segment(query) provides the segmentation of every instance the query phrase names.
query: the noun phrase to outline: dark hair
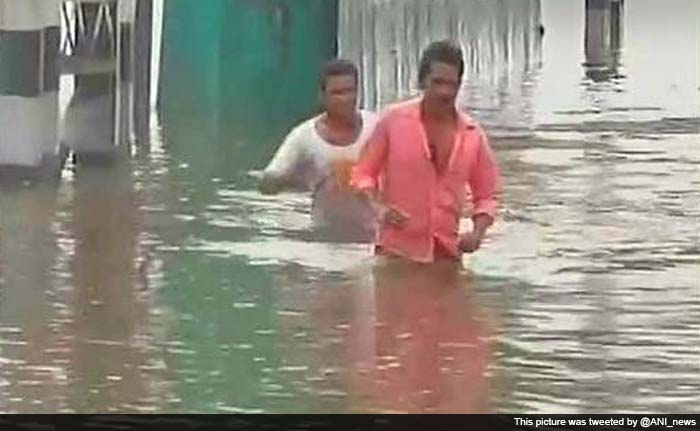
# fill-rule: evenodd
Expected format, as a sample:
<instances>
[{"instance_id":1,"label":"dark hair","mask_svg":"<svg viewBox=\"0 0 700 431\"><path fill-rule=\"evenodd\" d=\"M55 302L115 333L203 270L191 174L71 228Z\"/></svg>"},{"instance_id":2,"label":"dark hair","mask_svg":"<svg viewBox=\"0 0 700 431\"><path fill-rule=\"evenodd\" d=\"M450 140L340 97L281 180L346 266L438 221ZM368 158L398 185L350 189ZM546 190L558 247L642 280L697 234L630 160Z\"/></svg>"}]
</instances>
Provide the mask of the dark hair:
<instances>
[{"instance_id":1,"label":"dark hair","mask_svg":"<svg viewBox=\"0 0 700 431\"><path fill-rule=\"evenodd\" d=\"M448 40L442 40L431 43L423 52L420 61L418 76L419 83L422 87L425 77L430 73L431 62L439 62L448 64L457 67L459 72L459 78L461 79L464 72L464 61L461 48L456 44Z\"/></svg>"},{"instance_id":2,"label":"dark hair","mask_svg":"<svg viewBox=\"0 0 700 431\"><path fill-rule=\"evenodd\" d=\"M359 75L357 67L350 61L342 59L334 59L325 63L321 71L320 82L320 87L324 91L327 79L332 76L352 76L357 84Z\"/></svg>"}]
</instances>

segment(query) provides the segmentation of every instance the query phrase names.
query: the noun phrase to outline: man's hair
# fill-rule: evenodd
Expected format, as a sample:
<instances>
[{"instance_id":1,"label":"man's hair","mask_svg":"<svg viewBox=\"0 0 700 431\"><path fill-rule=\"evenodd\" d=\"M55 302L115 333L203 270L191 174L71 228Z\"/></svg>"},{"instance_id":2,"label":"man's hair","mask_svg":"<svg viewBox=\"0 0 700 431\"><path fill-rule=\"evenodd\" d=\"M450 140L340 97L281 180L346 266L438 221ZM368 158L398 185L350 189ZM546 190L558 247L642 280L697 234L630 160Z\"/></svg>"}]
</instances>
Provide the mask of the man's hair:
<instances>
[{"instance_id":1,"label":"man's hair","mask_svg":"<svg viewBox=\"0 0 700 431\"><path fill-rule=\"evenodd\" d=\"M432 43L423 51L420 62L418 76L419 84L422 86L426 77L430 71L431 63L436 62L445 63L456 67L459 72L459 78L461 79L464 72L464 61L461 48L456 44L448 40L440 40Z\"/></svg>"},{"instance_id":2,"label":"man's hair","mask_svg":"<svg viewBox=\"0 0 700 431\"><path fill-rule=\"evenodd\" d=\"M358 84L358 77L359 75L357 67L350 61L342 59L336 59L328 61L324 64L321 70L320 83L321 90L325 90L326 82L329 77L336 76L352 76L356 84Z\"/></svg>"}]
</instances>

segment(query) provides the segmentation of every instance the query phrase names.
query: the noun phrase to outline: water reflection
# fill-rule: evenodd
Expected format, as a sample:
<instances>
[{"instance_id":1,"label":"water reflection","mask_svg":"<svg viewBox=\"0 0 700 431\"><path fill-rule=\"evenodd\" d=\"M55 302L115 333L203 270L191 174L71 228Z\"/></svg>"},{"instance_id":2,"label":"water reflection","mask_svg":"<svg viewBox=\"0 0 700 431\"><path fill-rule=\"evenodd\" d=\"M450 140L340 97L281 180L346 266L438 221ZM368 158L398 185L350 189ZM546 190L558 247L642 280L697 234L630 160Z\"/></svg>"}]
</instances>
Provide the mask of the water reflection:
<instances>
[{"instance_id":1,"label":"water reflection","mask_svg":"<svg viewBox=\"0 0 700 431\"><path fill-rule=\"evenodd\" d=\"M533 99L538 130L564 130L580 132L623 132L628 128L639 130L639 134L670 133L680 129L696 134L700 128L696 119L700 116L700 92L697 87L700 65L696 60L697 44L700 32L692 17L700 13L700 5L692 0L675 0L664 8L652 0L618 1L562 2L555 0L544 0L542 4L542 20L547 29L543 47L544 60ZM551 124L561 124L561 127L551 128ZM667 35L662 39L657 38L658 34Z\"/></svg>"},{"instance_id":2,"label":"water reflection","mask_svg":"<svg viewBox=\"0 0 700 431\"><path fill-rule=\"evenodd\" d=\"M456 263L445 262L424 266L398 261L386 261L378 264L373 271L374 284L372 294L365 297L352 320L358 323L350 328L348 336L348 351L351 357L350 384L360 398L357 411L420 413L485 413L491 410L487 373L493 341L489 336L495 331L475 297L474 286L469 276L461 272Z\"/></svg>"},{"instance_id":3,"label":"water reflection","mask_svg":"<svg viewBox=\"0 0 700 431\"><path fill-rule=\"evenodd\" d=\"M95 169L83 168L68 184L57 189L47 185L4 192L2 196L2 233L13 232L3 236L0 249L2 300L0 312L0 348L2 411L24 413L77 412L147 412L161 408L169 389L160 371L162 359L154 343L161 343L163 331L154 326L154 317L151 312L153 292L148 282L144 259L147 254L142 242L139 197L133 181L129 163L106 168Z\"/></svg>"},{"instance_id":4,"label":"water reflection","mask_svg":"<svg viewBox=\"0 0 700 431\"><path fill-rule=\"evenodd\" d=\"M74 370L75 392L73 402L76 411L87 412L136 411L145 404L155 407L148 397L149 378L145 378L140 369L149 359L148 345L153 341L148 336L148 304L142 294L145 286L139 284L138 245L140 228L139 205L128 165L122 165L106 170L82 169L76 179L74 186L75 199L72 209L71 231L76 245L72 262L74 291L72 300L74 339L71 360Z\"/></svg>"},{"instance_id":5,"label":"water reflection","mask_svg":"<svg viewBox=\"0 0 700 431\"><path fill-rule=\"evenodd\" d=\"M463 413L488 412L492 409L489 372L496 331L495 322L478 298L475 280L456 263L444 262L431 266L388 260L365 264L340 272L324 274L310 268L287 266L276 271L279 286L276 303L279 309L279 346L282 362L287 366L271 376L287 376L290 380L275 381L280 385L277 391L291 395L299 391L306 394L308 412L442 413Z\"/></svg>"},{"instance_id":6,"label":"water reflection","mask_svg":"<svg viewBox=\"0 0 700 431\"><path fill-rule=\"evenodd\" d=\"M59 252L54 226L57 207L57 194L51 187L30 189L21 186L13 190L4 190L0 198L0 287L2 294L0 304L0 412L46 413L59 411L65 404L69 395L67 385L67 342L61 321L56 318L56 314L61 311L60 294L53 272Z\"/></svg>"},{"instance_id":7,"label":"water reflection","mask_svg":"<svg viewBox=\"0 0 700 431\"><path fill-rule=\"evenodd\" d=\"M226 129L222 105L215 97L226 75L206 62L169 63L185 79L193 69L207 78L170 82L163 138L154 133L154 150L131 161L120 160L110 168L66 170L59 188L22 187L0 191L0 410L16 412L365 412L369 411L448 412L694 412L698 403L700 300L697 279L700 237L698 226L698 105L696 47L698 1L675 0L674 6L646 0L624 3L624 57L606 82L586 78L584 2L542 1L544 66L523 67L499 81L484 81L484 94L534 76L539 82L529 99L538 114L535 123L565 123L526 139L493 139L504 174L504 208L484 248L468 260L470 273L443 269L424 270L371 265L370 249L353 244L327 244L308 237L308 202L300 196L261 197L243 173L267 160L277 140L265 137L286 132L296 109L312 109L317 81L305 63L287 75L272 67L260 80L273 84L256 98L232 99L258 120ZM386 77L367 81L388 100L413 84L414 50L407 48L394 58L391 49L421 45L411 39L428 21L425 11L436 5L461 6L454 2L370 1L340 4L362 12L362 40L341 31L341 45L359 55L367 73L379 52ZM509 45L500 42L506 29L526 24L519 15L513 23L477 34L474 64L485 74ZM203 57L215 59L223 52L208 43L222 35L183 31L179 54L195 51L199 36L205 39ZM308 86L287 114L281 101L277 118L265 108L285 98L275 93L301 81ZM459 34L461 12L429 12L431 29ZM256 23L276 22L278 11L257 8L250 11ZM195 21L204 28L225 14L203 8ZM372 13L413 25L370 25ZM301 41L298 17L290 10L288 30ZM504 24L510 12L482 2ZM241 79L254 92L262 83ZM531 3L499 2L515 9ZM180 90L193 98L176 99Z\"/></svg>"}]
</instances>

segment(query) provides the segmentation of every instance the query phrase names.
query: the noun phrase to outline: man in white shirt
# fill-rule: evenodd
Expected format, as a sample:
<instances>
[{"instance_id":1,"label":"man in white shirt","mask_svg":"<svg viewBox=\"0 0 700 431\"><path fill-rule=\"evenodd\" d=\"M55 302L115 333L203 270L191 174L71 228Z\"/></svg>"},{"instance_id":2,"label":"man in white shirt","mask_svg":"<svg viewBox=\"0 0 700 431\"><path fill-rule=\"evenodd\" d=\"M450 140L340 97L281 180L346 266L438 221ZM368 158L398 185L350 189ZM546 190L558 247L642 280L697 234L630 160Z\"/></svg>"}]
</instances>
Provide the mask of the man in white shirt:
<instances>
[{"instance_id":1,"label":"man in white shirt","mask_svg":"<svg viewBox=\"0 0 700 431\"><path fill-rule=\"evenodd\" d=\"M354 165L365 142L371 134L377 121L375 114L358 109L358 71L354 64L345 60L332 60L324 66L321 76L321 89L324 112L298 125L289 133L264 171L259 187L262 194L274 194L290 189L311 191L313 196L312 216L315 226L334 237L366 242L373 240L376 227L374 212L365 201L353 193L348 187L350 171Z\"/></svg>"}]
</instances>

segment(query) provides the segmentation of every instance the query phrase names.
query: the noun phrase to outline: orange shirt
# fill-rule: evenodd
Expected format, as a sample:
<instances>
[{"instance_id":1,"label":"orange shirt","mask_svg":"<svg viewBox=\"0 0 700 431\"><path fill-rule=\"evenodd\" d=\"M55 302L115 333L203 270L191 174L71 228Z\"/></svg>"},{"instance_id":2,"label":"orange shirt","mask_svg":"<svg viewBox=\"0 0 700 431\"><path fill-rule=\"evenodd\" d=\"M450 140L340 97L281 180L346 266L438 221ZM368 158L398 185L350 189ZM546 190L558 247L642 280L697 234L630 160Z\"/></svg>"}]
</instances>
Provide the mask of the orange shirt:
<instances>
[{"instance_id":1,"label":"orange shirt","mask_svg":"<svg viewBox=\"0 0 700 431\"><path fill-rule=\"evenodd\" d=\"M438 175L432 162L425 131L421 118L421 98L391 106L385 112L363 150L359 162L352 172L351 187L358 191L377 190L382 203L396 208L409 215L409 220L401 229L384 224L378 232L377 245L387 252L401 256L417 262L432 262L435 257L435 246L437 241L451 256L458 257L459 223L467 198L471 197L474 215L487 214L493 219L497 208L500 185L500 174L484 132L474 120L464 113L459 112L457 130L454 143L445 172Z\"/></svg>"}]
</instances>

